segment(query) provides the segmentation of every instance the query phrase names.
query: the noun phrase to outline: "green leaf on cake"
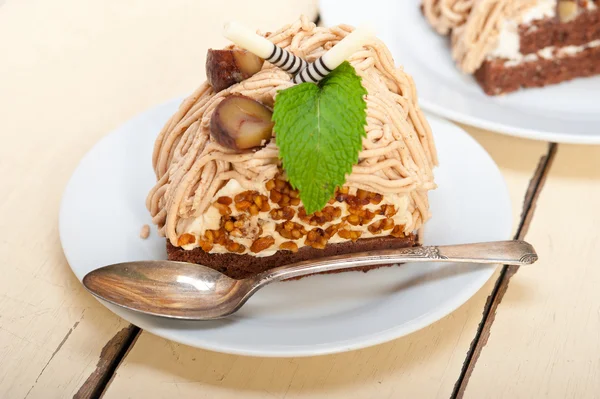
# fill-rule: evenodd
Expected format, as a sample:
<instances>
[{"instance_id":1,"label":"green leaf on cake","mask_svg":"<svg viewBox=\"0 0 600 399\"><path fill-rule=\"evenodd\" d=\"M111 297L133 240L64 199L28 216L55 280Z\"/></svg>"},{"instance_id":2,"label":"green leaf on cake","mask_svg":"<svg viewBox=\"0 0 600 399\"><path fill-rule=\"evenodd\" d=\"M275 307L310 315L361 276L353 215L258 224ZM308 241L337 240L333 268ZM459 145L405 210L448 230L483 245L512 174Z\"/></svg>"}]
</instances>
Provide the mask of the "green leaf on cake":
<instances>
[{"instance_id":1,"label":"green leaf on cake","mask_svg":"<svg viewBox=\"0 0 600 399\"><path fill-rule=\"evenodd\" d=\"M279 92L276 98L273 115L274 129L284 169L291 185L299 191L301 199L308 214L323 209L334 193L336 188L344 184L346 177L358 161L358 155L362 148L362 140L366 135L366 104L364 97L367 93L354 69L348 62L344 62L317 84L311 83L302 83Z\"/></svg>"}]
</instances>

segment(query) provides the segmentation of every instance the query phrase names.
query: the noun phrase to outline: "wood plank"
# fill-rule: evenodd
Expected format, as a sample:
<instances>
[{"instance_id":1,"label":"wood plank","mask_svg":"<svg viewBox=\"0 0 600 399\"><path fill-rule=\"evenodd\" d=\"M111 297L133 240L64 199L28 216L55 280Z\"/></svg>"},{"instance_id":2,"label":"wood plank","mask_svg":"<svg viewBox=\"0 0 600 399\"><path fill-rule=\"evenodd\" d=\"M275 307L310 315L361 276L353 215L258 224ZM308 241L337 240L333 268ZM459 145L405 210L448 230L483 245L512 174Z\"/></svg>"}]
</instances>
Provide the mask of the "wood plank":
<instances>
[{"instance_id":1,"label":"wood plank","mask_svg":"<svg viewBox=\"0 0 600 399\"><path fill-rule=\"evenodd\" d=\"M242 396L246 398L346 398L449 397L460 375L465 357L475 336L488 297L498 276L499 272L469 301L453 313L431 326L408 336L374 347L347 353L307 358L264 359L221 354L181 345L143 332L120 366L104 394L104 398L139 397L152 396L156 397L231 398ZM468 128L471 133L490 153L502 170L508 186L513 206L513 218L515 229L519 224L522 205L532 177L540 159L546 152L547 144L502 136Z\"/></svg>"},{"instance_id":2,"label":"wood plank","mask_svg":"<svg viewBox=\"0 0 600 399\"><path fill-rule=\"evenodd\" d=\"M60 199L68 179L82 156L105 134L140 111L191 91L204 77L203 67L207 46L224 46L221 30L222 21L234 18L269 29L296 18L303 12L313 19L316 15L316 2L311 0L294 6L274 0L247 2L228 0L212 2L150 0L143 2L58 0L54 1L32 0L25 2L9 1L0 6L0 130L3 139L0 148L0 169L3 173L0 202L0 252L3 256L0 268L0 398L57 398L92 395L97 384L120 356L122 347L132 330L129 324L111 313L89 295L72 274L62 253L57 228Z\"/></svg>"},{"instance_id":3,"label":"wood plank","mask_svg":"<svg viewBox=\"0 0 600 399\"><path fill-rule=\"evenodd\" d=\"M466 386L464 398L494 398L596 398L600 392L600 298L598 294L600 271L596 248L600 240L600 209L597 202L600 197L600 147L560 145L543 189L536 204L535 214L525 238L537 248L540 259L535 267L521 269L503 283L504 294L495 311L494 322L489 329L487 343L483 347Z\"/></svg>"}]
</instances>

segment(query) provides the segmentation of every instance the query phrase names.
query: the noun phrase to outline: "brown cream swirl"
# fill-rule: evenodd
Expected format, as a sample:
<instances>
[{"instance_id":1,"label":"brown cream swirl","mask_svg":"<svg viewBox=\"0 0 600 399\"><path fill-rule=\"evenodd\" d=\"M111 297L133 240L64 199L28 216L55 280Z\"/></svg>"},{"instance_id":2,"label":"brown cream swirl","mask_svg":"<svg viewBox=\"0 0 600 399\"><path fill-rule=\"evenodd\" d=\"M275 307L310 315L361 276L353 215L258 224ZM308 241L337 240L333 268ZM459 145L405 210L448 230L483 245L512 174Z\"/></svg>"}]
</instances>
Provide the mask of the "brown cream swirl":
<instances>
[{"instance_id":1,"label":"brown cream swirl","mask_svg":"<svg viewBox=\"0 0 600 399\"><path fill-rule=\"evenodd\" d=\"M423 13L433 28L439 33L443 35L449 34L451 30L464 24L470 12L475 0L422 0L422 9Z\"/></svg>"}]
</instances>

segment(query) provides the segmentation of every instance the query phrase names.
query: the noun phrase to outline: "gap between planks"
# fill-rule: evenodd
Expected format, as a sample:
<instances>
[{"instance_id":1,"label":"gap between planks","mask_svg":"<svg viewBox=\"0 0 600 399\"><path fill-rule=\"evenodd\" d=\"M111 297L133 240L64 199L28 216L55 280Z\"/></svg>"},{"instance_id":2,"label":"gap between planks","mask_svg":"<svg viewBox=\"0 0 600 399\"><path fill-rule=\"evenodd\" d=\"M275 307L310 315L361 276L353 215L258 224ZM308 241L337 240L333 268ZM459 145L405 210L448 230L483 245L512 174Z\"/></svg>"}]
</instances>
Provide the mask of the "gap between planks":
<instances>
[{"instance_id":1,"label":"gap between planks","mask_svg":"<svg viewBox=\"0 0 600 399\"><path fill-rule=\"evenodd\" d=\"M120 364L134 344L141 331L139 327L130 324L129 326L122 329L110 339L102 349L95 369L86 380L72 398L77 399L100 398L103 394L116 372Z\"/></svg>"},{"instance_id":2,"label":"gap between planks","mask_svg":"<svg viewBox=\"0 0 600 399\"><path fill-rule=\"evenodd\" d=\"M462 399L470 377L483 348L487 343L495 317L497 308L502 300L507 290L510 279L518 270L518 266L503 265L502 269L493 289L486 302L480 323L467 355L460 374L450 397L452 399ZM541 157L535 172L529 184L524 200L520 223L513 239L524 239L526 235L534 213L537 200L544 186L545 180L548 175L557 150L557 143L550 143L546 154Z\"/></svg>"}]
</instances>

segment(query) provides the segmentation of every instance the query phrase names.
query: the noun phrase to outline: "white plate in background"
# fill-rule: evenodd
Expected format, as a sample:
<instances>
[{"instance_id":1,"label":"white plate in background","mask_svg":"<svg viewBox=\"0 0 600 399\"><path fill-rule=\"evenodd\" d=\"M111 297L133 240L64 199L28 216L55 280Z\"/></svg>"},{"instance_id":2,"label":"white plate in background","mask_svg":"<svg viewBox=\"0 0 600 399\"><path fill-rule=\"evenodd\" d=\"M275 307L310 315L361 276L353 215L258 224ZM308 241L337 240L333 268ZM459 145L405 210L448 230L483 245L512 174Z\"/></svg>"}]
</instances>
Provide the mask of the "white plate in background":
<instances>
[{"instance_id":1,"label":"white plate in background","mask_svg":"<svg viewBox=\"0 0 600 399\"><path fill-rule=\"evenodd\" d=\"M104 303L113 312L151 333L192 346L228 353L262 356L306 356L346 351L381 343L407 334L431 324L454 310L475 294L493 273L495 266L421 263L383 268L366 273L358 272L314 276L295 281L272 284L261 290L234 316L218 321L186 321L165 319L141 314ZM166 258L165 239L157 236L155 228L147 240L139 239L142 224L152 224L144 198L156 180L150 163L154 139L164 123L177 108L179 101L173 101L142 114L126 123L96 144L82 160L68 183L61 205L59 223L61 242L71 268L80 280L88 272L104 265L127 261ZM496 165L482 147L460 128L439 118L430 116L441 165L435 172L439 188L430 193L432 217L426 227L425 244L449 244L509 239L511 229L511 208L506 186Z\"/></svg>"},{"instance_id":2,"label":"white plate in background","mask_svg":"<svg viewBox=\"0 0 600 399\"><path fill-rule=\"evenodd\" d=\"M402 65L407 72L414 77L421 106L426 110L463 123L506 134L540 140L567 143L600 144L600 76L577 79L548 87L527 89L501 96L492 97L485 94L472 76L461 74L451 58L448 39L439 35L430 27L421 13L419 0L346 0L342 2L335 0L320 0L320 14L322 23L327 26L343 23L355 25L365 22L373 24L379 36L389 47L397 64Z\"/></svg>"}]
</instances>

